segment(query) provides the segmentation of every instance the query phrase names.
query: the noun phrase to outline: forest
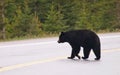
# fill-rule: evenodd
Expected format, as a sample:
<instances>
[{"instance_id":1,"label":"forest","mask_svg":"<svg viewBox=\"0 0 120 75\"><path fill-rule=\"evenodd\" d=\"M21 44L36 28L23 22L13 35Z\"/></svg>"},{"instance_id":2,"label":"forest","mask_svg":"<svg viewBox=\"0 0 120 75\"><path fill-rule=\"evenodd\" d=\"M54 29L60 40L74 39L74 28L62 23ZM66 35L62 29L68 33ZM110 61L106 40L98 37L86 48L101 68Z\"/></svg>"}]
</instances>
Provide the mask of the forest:
<instances>
[{"instance_id":1,"label":"forest","mask_svg":"<svg viewBox=\"0 0 120 75\"><path fill-rule=\"evenodd\" d=\"M24 37L34 37L32 36L41 37L45 35L47 35L49 38L49 35L61 33L59 32L63 31L73 30L80 29L89 29L97 32L102 31L110 31L108 32L116 31L120 31L120 0L0 0L0 39L8 39Z\"/></svg>"}]
</instances>

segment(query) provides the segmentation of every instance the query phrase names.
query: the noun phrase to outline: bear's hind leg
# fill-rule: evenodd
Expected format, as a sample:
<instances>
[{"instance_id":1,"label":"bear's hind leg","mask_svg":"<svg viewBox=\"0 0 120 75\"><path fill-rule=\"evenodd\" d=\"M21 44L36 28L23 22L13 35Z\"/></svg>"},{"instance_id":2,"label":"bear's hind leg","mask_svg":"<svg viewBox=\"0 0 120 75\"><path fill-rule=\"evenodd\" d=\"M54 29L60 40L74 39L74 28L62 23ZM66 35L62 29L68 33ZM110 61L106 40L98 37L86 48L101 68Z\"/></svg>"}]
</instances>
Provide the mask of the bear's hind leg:
<instances>
[{"instance_id":1,"label":"bear's hind leg","mask_svg":"<svg viewBox=\"0 0 120 75\"><path fill-rule=\"evenodd\" d=\"M83 59L87 59L89 57L90 51L92 49L88 48L84 48L83 52L84 56L84 57L81 58Z\"/></svg>"},{"instance_id":2,"label":"bear's hind leg","mask_svg":"<svg viewBox=\"0 0 120 75\"><path fill-rule=\"evenodd\" d=\"M97 48L93 49L93 51L96 57L95 60L100 60L101 56L100 48Z\"/></svg>"}]
</instances>

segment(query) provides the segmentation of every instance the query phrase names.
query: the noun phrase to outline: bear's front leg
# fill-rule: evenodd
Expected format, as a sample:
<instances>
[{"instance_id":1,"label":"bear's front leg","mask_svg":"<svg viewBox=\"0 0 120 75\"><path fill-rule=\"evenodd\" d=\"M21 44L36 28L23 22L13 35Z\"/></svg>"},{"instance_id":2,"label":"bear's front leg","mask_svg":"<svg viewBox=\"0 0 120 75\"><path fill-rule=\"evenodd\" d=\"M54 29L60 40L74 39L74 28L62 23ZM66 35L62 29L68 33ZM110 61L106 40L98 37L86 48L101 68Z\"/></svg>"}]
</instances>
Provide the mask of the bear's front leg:
<instances>
[{"instance_id":1,"label":"bear's front leg","mask_svg":"<svg viewBox=\"0 0 120 75\"><path fill-rule=\"evenodd\" d=\"M75 57L68 57L68 59L73 59Z\"/></svg>"},{"instance_id":2,"label":"bear's front leg","mask_svg":"<svg viewBox=\"0 0 120 75\"><path fill-rule=\"evenodd\" d=\"M70 58L69 56L68 59L72 59L75 58L75 50L73 48L72 51Z\"/></svg>"},{"instance_id":3,"label":"bear's front leg","mask_svg":"<svg viewBox=\"0 0 120 75\"><path fill-rule=\"evenodd\" d=\"M68 57L68 59L72 59L76 57L74 56L75 57L70 56L72 57ZM80 59L80 56L78 55L75 56L79 58L77 59Z\"/></svg>"},{"instance_id":4,"label":"bear's front leg","mask_svg":"<svg viewBox=\"0 0 120 75\"><path fill-rule=\"evenodd\" d=\"M78 55L75 56L79 58L77 59L80 59L80 56Z\"/></svg>"}]
</instances>

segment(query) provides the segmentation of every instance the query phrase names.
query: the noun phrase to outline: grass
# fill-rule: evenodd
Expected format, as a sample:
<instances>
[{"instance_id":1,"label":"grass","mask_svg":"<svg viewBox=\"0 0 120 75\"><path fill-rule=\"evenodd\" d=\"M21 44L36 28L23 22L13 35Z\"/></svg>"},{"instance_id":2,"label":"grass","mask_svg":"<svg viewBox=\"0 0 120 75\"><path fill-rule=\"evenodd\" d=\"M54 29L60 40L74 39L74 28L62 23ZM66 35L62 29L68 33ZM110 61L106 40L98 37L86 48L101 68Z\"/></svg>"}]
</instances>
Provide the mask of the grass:
<instances>
[{"instance_id":1,"label":"grass","mask_svg":"<svg viewBox=\"0 0 120 75\"><path fill-rule=\"evenodd\" d=\"M58 35L58 33L53 33L55 34L49 33L51 34L45 34L34 36L36 35L32 36L34 35L30 36L30 35L20 37L8 38L4 39L0 39L0 42L13 41L20 40L33 39L44 38L53 37L57 37Z\"/></svg>"},{"instance_id":2,"label":"grass","mask_svg":"<svg viewBox=\"0 0 120 75\"><path fill-rule=\"evenodd\" d=\"M39 35L35 36L31 35L33 36L29 35L20 37L9 38L2 40L4 39L0 39L0 42L11 41L21 40L32 39L45 38L51 37L55 37L59 36L59 33L46 33ZM105 33L116 32L120 32L120 29L116 30L111 30L113 31L107 30L100 30L96 32L98 33Z\"/></svg>"}]
</instances>

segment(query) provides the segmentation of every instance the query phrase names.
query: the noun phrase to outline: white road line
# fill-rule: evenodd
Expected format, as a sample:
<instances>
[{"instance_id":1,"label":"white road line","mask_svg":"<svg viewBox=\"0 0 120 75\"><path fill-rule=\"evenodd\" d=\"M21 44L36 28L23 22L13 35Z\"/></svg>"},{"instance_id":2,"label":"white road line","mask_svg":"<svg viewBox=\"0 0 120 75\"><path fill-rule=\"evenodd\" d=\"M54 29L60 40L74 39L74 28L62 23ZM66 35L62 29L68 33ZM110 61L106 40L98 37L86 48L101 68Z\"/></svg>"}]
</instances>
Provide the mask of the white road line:
<instances>
[{"instance_id":1,"label":"white road line","mask_svg":"<svg viewBox=\"0 0 120 75\"><path fill-rule=\"evenodd\" d=\"M41 45L49 44L56 43L58 42L56 41L49 41L47 42L43 42L35 43L31 43L19 44L8 45L0 46L0 48L6 48L11 47L15 47L28 46Z\"/></svg>"},{"instance_id":2,"label":"white road line","mask_svg":"<svg viewBox=\"0 0 120 75\"><path fill-rule=\"evenodd\" d=\"M44 42L34 43L30 43L18 44L8 45L0 46L0 48L6 48L11 47L15 47L28 46L41 45L48 44L57 43L57 39L56 41L52 41ZM100 36L101 39L112 38L119 38L120 36L120 35L116 35L114 36Z\"/></svg>"},{"instance_id":3,"label":"white road line","mask_svg":"<svg viewBox=\"0 0 120 75\"><path fill-rule=\"evenodd\" d=\"M120 36L120 35L117 35L113 36L101 36L99 37L105 39L108 38L119 38Z\"/></svg>"}]
</instances>

